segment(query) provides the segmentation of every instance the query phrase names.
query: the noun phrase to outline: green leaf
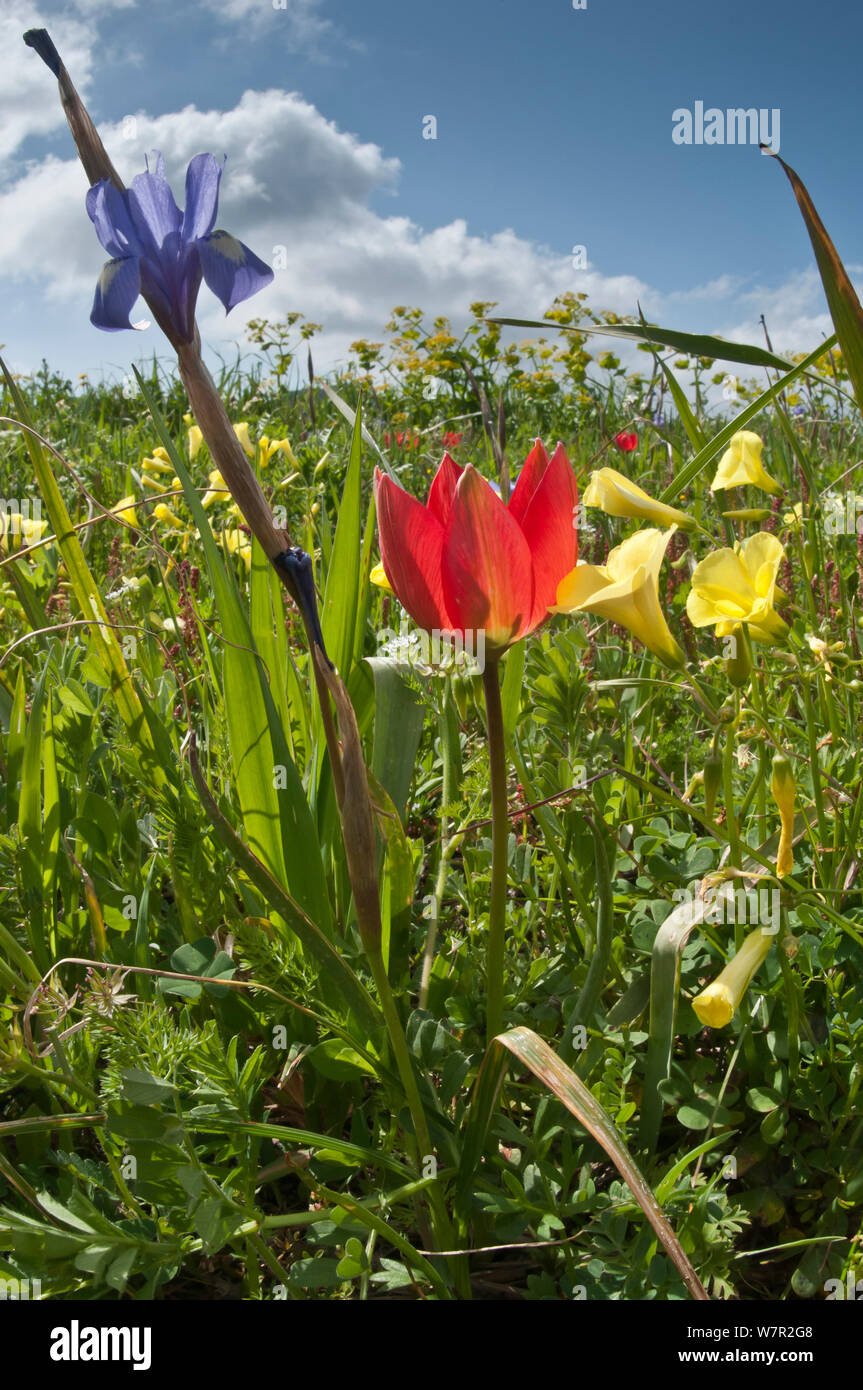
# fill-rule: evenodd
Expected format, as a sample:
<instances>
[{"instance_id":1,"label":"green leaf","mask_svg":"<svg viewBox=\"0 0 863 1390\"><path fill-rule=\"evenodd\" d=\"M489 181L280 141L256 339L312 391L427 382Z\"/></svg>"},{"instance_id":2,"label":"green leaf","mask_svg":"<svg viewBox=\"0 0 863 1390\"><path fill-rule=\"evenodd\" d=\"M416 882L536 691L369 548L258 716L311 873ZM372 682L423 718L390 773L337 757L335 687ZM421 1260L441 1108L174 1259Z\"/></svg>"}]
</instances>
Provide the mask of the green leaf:
<instances>
[{"instance_id":1,"label":"green leaf","mask_svg":"<svg viewBox=\"0 0 863 1390\"><path fill-rule=\"evenodd\" d=\"M346 683L353 663L360 581L361 517L360 500L362 444L361 410L357 409L348 464L343 486L334 540L327 570L321 617L321 625L327 653Z\"/></svg>"},{"instance_id":2,"label":"green leaf","mask_svg":"<svg viewBox=\"0 0 863 1390\"><path fill-rule=\"evenodd\" d=\"M548 329L584 335L597 335L626 339L638 343L646 342L656 346L669 348L695 356L706 357L753 366L769 366L783 370L788 369L787 361L764 349L754 345L733 343L715 336L696 334L646 324L632 325L586 325L570 326L558 324L552 321L494 317L486 321L506 326Z\"/></svg>"},{"instance_id":3,"label":"green leaf","mask_svg":"<svg viewBox=\"0 0 863 1390\"><path fill-rule=\"evenodd\" d=\"M519 1027L498 1035L488 1047L471 1103L457 1186L460 1205L465 1202L481 1152L499 1087L503 1079L506 1049L559 1099L608 1154L628 1186L694 1299L708 1302L708 1296L658 1202L607 1113L584 1084L541 1038L529 1028Z\"/></svg>"},{"instance_id":4,"label":"green leaf","mask_svg":"<svg viewBox=\"0 0 863 1390\"><path fill-rule=\"evenodd\" d=\"M174 1088L170 1083L160 1080L144 1069L138 1068L130 1068L119 1071L123 1081L123 1096L135 1105L157 1105L171 1100Z\"/></svg>"},{"instance_id":5,"label":"green leaf","mask_svg":"<svg viewBox=\"0 0 863 1390\"><path fill-rule=\"evenodd\" d=\"M273 910L278 913L300 940L303 946L329 976L359 1020L372 1031L381 1023L381 1016L370 995L328 936L309 918L299 905L271 875L264 864L254 856L221 813L202 775L196 754L190 750L190 764L193 777L204 807L218 837L229 850Z\"/></svg>"},{"instance_id":6,"label":"green leaf","mask_svg":"<svg viewBox=\"0 0 863 1390\"><path fill-rule=\"evenodd\" d=\"M747 406L730 422L717 433L675 476L662 493L659 500L665 503L671 502L711 461L722 450L729 444L731 438L787 388L797 377L804 373L836 343L836 334L823 342L799 363L792 368Z\"/></svg>"},{"instance_id":7,"label":"green leaf","mask_svg":"<svg viewBox=\"0 0 863 1390\"><path fill-rule=\"evenodd\" d=\"M416 695L404 680L402 664L389 658L371 657L364 659L364 665L371 671L374 683L374 734L370 770L389 795L400 818L404 820L410 787L416 768L416 758L422 733L424 710Z\"/></svg>"},{"instance_id":8,"label":"green leaf","mask_svg":"<svg viewBox=\"0 0 863 1390\"><path fill-rule=\"evenodd\" d=\"M340 1039L330 1039L313 1048L306 1054L307 1058L321 1075L335 1081L354 1081L376 1075L375 1071L364 1058Z\"/></svg>"},{"instance_id":9,"label":"green leaf","mask_svg":"<svg viewBox=\"0 0 863 1390\"><path fill-rule=\"evenodd\" d=\"M807 189L793 169L770 148L762 145L764 151L779 162L789 179L809 234L845 366L853 386L859 407L863 411L863 309L842 261L815 208Z\"/></svg>"},{"instance_id":10,"label":"green leaf","mask_svg":"<svg viewBox=\"0 0 863 1390\"><path fill-rule=\"evenodd\" d=\"M183 487L185 499L200 534L225 642L223 667L225 706L231 752L244 829L251 847L279 883L285 884L304 909L326 928L331 922L323 870L314 824L298 771L289 754L262 665L233 580L227 571L206 514L183 459L174 444L147 384L136 370L136 376L158 432ZM277 780L284 778L284 787L277 787Z\"/></svg>"},{"instance_id":11,"label":"green leaf","mask_svg":"<svg viewBox=\"0 0 863 1390\"><path fill-rule=\"evenodd\" d=\"M340 1262L331 1257L315 1256L294 1262L291 1266L291 1280L302 1288L315 1289L335 1288L343 1281L339 1271Z\"/></svg>"},{"instance_id":12,"label":"green leaf","mask_svg":"<svg viewBox=\"0 0 863 1390\"><path fill-rule=\"evenodd\" d=\"M770 1086L757 1086L748 1090L746 1096L747 1102L752 1109L762 1113L767 1113L772 1111L782 1104L782 1097Z\"/></svg>"},{"instance_id":13,"label":"green leaf","mask_svg":"<svg viewBox=\"0 0 863 1390\"><path fill-rule=\"evenodd\" d=\"M515 729L521 708L526 650L524 642L518 642L509 650L504 659L504 667L501 691L502 717L506 736L510 739Z\"/></svg>"},{"instance_id":14,"label":"green leaf","mask_svg":"<svg viewBox=\"0 0 863 1390\"><path fill-rule=\"evenodd\" d=\"M210 938L202 938L194 943L186 943L173 952L170 959L171 969L177 972L217 979L232 979L237 970L235 964L225 952L220 950ZM161 977L156 984L160 993L195 999L201 996L202 984L196 981L183 982ZM203 984L203 989L214 998L223 997L229 992L224 985L212 984Z\"/></svg>"},{"instance_id":15,"label":"green leaf","mask_svg":"<svg viewBox=\"0 0 863 1390\"><path fill-rule=\"evenodd\" d=\"M696 418L686 395L668 364L660 360L659 364L666 378L674 403L692 447L697 451L706 447L708 441Z\"/></svg>"}]
</instances>

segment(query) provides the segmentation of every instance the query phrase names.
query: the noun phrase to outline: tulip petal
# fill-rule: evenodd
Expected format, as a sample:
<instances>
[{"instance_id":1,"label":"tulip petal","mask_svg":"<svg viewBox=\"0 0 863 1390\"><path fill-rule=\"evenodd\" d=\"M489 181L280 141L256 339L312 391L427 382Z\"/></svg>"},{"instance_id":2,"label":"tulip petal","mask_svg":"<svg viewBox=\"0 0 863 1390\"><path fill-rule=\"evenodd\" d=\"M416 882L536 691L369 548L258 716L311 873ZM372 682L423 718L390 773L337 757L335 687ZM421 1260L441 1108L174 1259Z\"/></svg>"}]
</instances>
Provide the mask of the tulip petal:
<instances>
[{"instance_id":1,"label":"tulip petal","mask_svg":"<svg viewBox=\"0 0 863 1390\"><path fill-rule=\"evenodd\" d=\"M442 557L445 532L437 518L378 469L375 474L375 488L382 564L393 591L416 623L426 631L448 631L451 627L444 598L442 578Z\"/></svg>"},{"instance_id":2,"label":"tulip petal","mask_svg":"<svg viewBox=\"0 0 863 1390\"><path fill-rule=\"evenodd\" d=\"M457 485L464 469L453 460L447 451L445 452L431 485L427 508L445 528L448 522Z\"/></svg>"},{"instance_id":3,"label":"tulip petal","mask_svg":"<svg viewBox=\"0 0 863 1390\"><path fill-rule=\"evenodd\" d=\"M518 523L522 522L532 499L542 481L549 464L549 458L541 440L537 439L522 468L509 502L509 513ZM558 449L562 451L562 446L558 444Z\"/></svg>"},{"instance_id":4,"label":"tulip petal","mask_svg":"<svg viewBox=\"0 0 863 1390\"><path fill-rule=\"evenodd\" d=\"M467 465L458 483L443 547L442 579L446 608L459 628L465 631L485 631L487 644L501 650L530 631L534 586L531 552L522 530L490 486L472 466Z\"/></svg>"},{"instance_id":5,"label":"tulip petal","mask_svg":"<svg viewBox=\"0 0 863 1390\"><path fill-rule=\"evenodd\" d=\"M562 445L558 444L553 456L545 468L521 518L521 528L532 554L534 578L534 602L531 617L531 629L543 621L556 598L559 582L576 566L578 554L578 534L574 522L574 510L578 502L578 490L574 473ZM526 463L522 476L529 465L536 448ZM513 514L512 502L509 511Z\"/></svg>"}]
</instances>

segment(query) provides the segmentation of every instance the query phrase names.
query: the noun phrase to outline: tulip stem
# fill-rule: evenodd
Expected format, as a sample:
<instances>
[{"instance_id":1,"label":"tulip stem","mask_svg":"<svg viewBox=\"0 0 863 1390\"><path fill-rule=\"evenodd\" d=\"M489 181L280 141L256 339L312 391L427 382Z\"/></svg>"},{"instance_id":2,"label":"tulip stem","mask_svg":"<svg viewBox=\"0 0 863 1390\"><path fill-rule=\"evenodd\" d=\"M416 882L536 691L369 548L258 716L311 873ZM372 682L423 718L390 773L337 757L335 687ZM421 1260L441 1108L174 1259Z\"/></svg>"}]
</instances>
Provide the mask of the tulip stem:
<instances>
[{"instance_id":1,"label":"tulip stem","mask_svg":"<svg viewBox=\"0 0 863 1390\"><path fill-rule=\"evenodd\" d=\"M509 824L507 812L505 742L498 664L498 659L487 660L483 674L489 756L489 768L492 811L492 865L487 962L487 1042L491 1042L503 1029L505 921Z\"/></svg>"}]
</instances>

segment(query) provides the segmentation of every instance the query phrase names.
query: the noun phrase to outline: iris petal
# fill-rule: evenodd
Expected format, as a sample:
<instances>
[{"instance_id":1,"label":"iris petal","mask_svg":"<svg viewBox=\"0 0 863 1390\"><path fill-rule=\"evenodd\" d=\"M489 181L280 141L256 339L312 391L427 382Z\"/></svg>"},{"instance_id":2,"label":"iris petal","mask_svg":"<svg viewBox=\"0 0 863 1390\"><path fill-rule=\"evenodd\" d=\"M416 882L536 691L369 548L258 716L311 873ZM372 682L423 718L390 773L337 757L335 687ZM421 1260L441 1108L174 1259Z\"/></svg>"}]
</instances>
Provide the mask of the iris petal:
<instances>
[{"instance_id":1,"label":"iris petal","mask_svg":"<svg viewBox=\"0 0 863 1390\"><path fill-rule=\"evenodd\" d=\"M136 176L128 192L129 209L135 226L142 241L152 251L159 252L171 236L179 232L182 218L167 180L154 174L146 173Z\"/></svg>"},{"instance_id":2,"label":"iris petal","mask_svg":"<svg viewBox=\"0 0 863 1390\"><path fill-rule=\"evenodd\" d=\"M203 277L209 288L229 311L237 304L248 298L273 280L273 271L245 245L225 231L218 230L194 242L199 254Z\"/></svg>"},{"instance_id":3,"label":"iris petal","mask_svg":"<svg viewBox=\"0 0 863 1390\"><path fill-rule=\"evenodd\" d=\"M199 154L191 160L186 174L185 206L182 224L183 241L188 242L207 235L213 230L217 212L220 181L223 167L212 154Z\"/></svg>"},{"instance_id":4,"label":"iris petal","mask_svg":"<svg viewBox=\"0 0 863 1390\"><path fill-rule=\"evenodd\" d=\"M129 317L131 309L140 293L140 276L139 261L137 257L114 258L105 264L99 277L90 318L95 326L107 331L116 331L133 328Z\"/></svg>"},{"instance_id":5,"label":"iris petal","mask_svg":"<svg viewBox=\"0 0 863 1390\"><path fill-rule=\"evenodd\" d=\"M141 254L142 247L128 207L125 195L107 180L103 180L89 188L86 199L86 208L103 249L113 258Z\"/></svg>"}]
</instances>

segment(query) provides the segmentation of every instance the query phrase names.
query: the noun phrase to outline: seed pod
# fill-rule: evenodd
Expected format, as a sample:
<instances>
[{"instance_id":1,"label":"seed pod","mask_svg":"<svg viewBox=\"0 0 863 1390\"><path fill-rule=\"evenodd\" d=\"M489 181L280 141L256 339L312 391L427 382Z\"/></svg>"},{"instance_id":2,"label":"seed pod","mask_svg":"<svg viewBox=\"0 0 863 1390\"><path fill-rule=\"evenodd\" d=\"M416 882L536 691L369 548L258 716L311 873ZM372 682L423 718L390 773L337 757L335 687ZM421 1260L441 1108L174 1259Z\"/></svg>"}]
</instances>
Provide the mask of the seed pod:
<instances>
[{"instance_id":1,"label":"seed pod","mask_svg":"<svg viewBox=\"0 0 863 1390\"><path fill-rule=\"evenodd\" d=\"M776 872L778 877L782 877L793 872L793 848L794 805L796 794L796 789L791 762L785 754L778 753L773 757L771 784L771 793L779 809L781 825L780 839L777 854Z\"/></svg>"},{"instance_id":2,"label":"seed pod","mask_svg":"<svg viewBox=\"0 0 863 1390\"><path fill-rule=\"evenodd\" d=\"M716 800L722 779L722 759L713 747L705 760L703 775L705 808L705 814L710 821L714 820Z\"/></svg>"},{"instance_id":3,"label":"seed pod","mask_svg":"<svg viewBox=\"0 0 863 1390\"><path fill-rule=\"evenodd\" d=\"M736 632L725 640L731 644L731 651L725 658L725 672L731 684L737 688L741 688L748 684L751 673L751 662L749 648L739 627Z\"/></svg>"},{"instance_id":4,"label":"seed pod","mask_svg":"<svg viewBox=\"0 0 863 1390\"><path fill-rule=\"evenodd\" d=\"M810 581L814 571L814 549L810 540L804 540L802 547L802 552L804 565L807 577Z\"/></svg>"}]
</instances>

